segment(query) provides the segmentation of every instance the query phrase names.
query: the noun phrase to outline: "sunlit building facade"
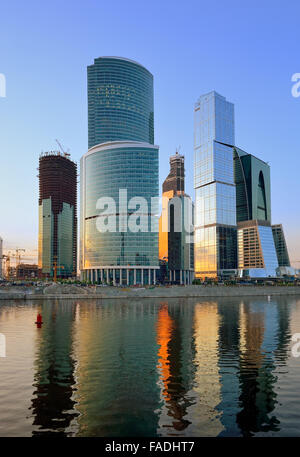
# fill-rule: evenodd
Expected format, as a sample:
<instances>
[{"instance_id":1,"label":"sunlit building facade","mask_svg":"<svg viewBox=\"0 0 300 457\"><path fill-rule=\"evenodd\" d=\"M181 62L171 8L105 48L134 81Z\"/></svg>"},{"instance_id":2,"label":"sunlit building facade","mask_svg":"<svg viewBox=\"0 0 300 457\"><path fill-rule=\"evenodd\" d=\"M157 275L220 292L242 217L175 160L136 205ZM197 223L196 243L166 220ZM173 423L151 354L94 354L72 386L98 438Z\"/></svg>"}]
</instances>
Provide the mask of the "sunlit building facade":
<instances>
[{"instance_id":1,"label":"sunlit building facade","mask_svg":"<svg viewBox=\"0 0 300 457\"><path fill-rule=\"evenodd\" d=\"M253 221L238 222L238 264L239 272L241 277L251 277L255 278L264 277L276 277L277 273L278 263L271 225L268 221L251 220Z\"/></svg>"},{"instance_id":2,"label":"sunlit building facade","mask_svg":"<svg viewBox=\"0 0 300 457\"><path fill-rule=\"evenodd\" d=\"M234 105L227 101L224 97L213 91L200 97L195 105L194 118L194 175L195 201L195 278L212 278L235 275L237 266L237 240L236 217L236 189L234 180L233 161L233 148L235 139L234 116Z\"/></svg>"},{"instance_id":3,"label":"sunlit building facade","mask_svg":"<svg viewBox=\"0 0 300 457\"><path fill-rule=\"evenodd\" d=\"M170 171L162 186L163 196L162 214L159 221L159 255L160 261L168 263L167 280L173 283L184 284L189 284L193 281L194 271L194 261L193 220L194 206L190 197L185 192L185 179L184 156L177 153L170 157Z\"/></svg>"},{"instance_id":4,"label":"sunlit building facade","mask_svg":"<svg viewBox=\"0 0 300 457\"><path fill-rule=\"evenodd\" d=\"M121 284L153 284L157 281L158 259L158 197L159 193L158 182L158 147L154 145L153 109L153 75L137 62L117 57L101 57L88 67L88 116L89 150L81 159L81 225L80 266L82 279L96 283ZM114 218L113 226L105 231L99 228L107 217L111 222ZM107 198L112 204L108 214L99 203ZM140 197L146 203L146 207L140 205ZM137 223L135 228L130 225L135 220Z\"/></svg>"},{"instance_id":5,"label":"sunlit building facade","mask_svg":"<svg viewBox=\"0 0 300 457\"><path fill-rule=\"evenodd\" d=\"M56 274L59 277L65 277L76 276L77 272L77 165L66 156L59 153L52 152L41 154L39 161L39 227L38 250L38 263L40 274L44 277L52 277Z\"/></svg>"}]
</instances>

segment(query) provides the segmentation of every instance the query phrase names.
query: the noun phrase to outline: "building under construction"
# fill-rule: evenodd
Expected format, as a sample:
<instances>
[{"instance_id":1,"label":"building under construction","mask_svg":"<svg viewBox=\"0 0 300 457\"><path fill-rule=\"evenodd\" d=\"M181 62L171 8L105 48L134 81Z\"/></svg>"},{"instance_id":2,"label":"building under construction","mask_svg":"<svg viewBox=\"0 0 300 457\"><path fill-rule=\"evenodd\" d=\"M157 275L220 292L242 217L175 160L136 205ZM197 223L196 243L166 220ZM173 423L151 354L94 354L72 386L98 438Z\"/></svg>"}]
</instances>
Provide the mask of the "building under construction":
<instances>
[{"instance_id":1,"label":"building under construction","mask_svg":"<svg viewBox=\"0 0 300 457\"><path fill-rule=\"evenodd\" d=\"M163 282L168 278L171 283L185 284L189 284L193 281L194 273L194 247L192 238L193 232L192 228L193 220L193 205L191 199L185 192L185 173L184 156L179 154L176 150L176 154L170 157L170 171L162 186L164 202L163 200L162 214L159 221L159 252L161 280ZM187 230L189 225L190 230Z\"/></svg>"},{"instance_id":2,"label":"building under construction","mask_svg":"<svg viewBox=\"0 0 300 457\"><path fill-rule=\"evenodd\" d=\"M33 279L38 277L38 265L32 264L26 264L22 263L16 266L16 279L20 280Z\"/></svg>"},{"instance_id":3,"label":"building under construction","mask_svg":"<svg viewBox=\"0 0 300 457\"><path fill-rule=\"evenodd\" d=\"M61 154L57 152L48 152L41 155L39 161L39 241L38 264L40 273L42 277L67 277L76 276L77 266L77 164L68 158L68 154Z\"/></svg>"}]
</instances>

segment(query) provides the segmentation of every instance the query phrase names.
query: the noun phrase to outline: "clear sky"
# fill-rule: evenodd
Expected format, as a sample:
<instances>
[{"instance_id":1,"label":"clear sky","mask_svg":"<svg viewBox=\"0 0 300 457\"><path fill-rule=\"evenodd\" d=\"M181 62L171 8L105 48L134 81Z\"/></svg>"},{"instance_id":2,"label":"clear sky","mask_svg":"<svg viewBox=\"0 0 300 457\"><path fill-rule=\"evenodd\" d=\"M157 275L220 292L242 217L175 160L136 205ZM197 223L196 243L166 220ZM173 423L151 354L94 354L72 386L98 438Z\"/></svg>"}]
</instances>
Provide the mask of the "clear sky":
<instances>
[{"instance_id":1,"label":"clear sky","mask_svg":"<svg viewBox=\"0 0 300 457\"><path fill-rule=\"evenodd\" d=\"M11 0L0 3L0 73L5 74L7 83L7 98L0 98L0 233L7 248L26 248L32 251L37 248L38 216L38 181L37 176L38 158L41 151L57 149L56 138L70 151L74 160L78 161L87 148L87 111L86 68L97 56L121 56L136 60L148 68L154 74L155 94L155 143L160 146L160 183L168 172L169 155L180 145L180 152L186 155L186 190L193 196L193 106L198 96L214 89L235 104L236 142L238 146L270 163L272 184L272 223L284 223L291 260L300 260L299 226L300 222L299 197L300 133L299 129L300 99L291 96L292 75L300 71L299 31L300 1L236 1L230 0L190 1L92 0Z\"/></svg>"}]
</instances>

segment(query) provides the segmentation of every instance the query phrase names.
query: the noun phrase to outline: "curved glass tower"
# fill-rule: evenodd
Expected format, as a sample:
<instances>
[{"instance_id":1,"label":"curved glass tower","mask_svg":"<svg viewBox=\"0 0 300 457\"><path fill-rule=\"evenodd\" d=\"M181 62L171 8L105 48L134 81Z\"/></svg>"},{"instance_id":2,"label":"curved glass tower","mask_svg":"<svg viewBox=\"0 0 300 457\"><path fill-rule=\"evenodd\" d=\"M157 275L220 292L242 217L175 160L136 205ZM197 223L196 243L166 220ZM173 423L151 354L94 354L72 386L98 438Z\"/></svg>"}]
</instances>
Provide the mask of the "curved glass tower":
<instances>
[{"instance_id":1,"label":"curved glass tower","mask_svg":"<svg viewBox=\"0 0 300 457\"><path fill-rule=\"evenodd\" d=\"M95 60L95 64L88 67L88 116L89 150L81 159L81 235L80 266L83 279L96 283L131 284L151 284L155 282L158 265L158 207L159 183L158 147L154 145L153 112L153 77L150 72L136 62L117 57L102 57Z\"/></svg>"},{"instance_id":2,"label":"curved glass tower","mask_svg":"<svg viewBox=\"0 0 300 457\"><path fill-rule=\"evenodd\" d=\"M94 64L88 67L87 73L88 79L88 124L89 148L105 142L121 140L129 140L145 142L154 144L153 97L153 75L145 68L132 60L116 57L101 57L94 60Z\"/></svg>"}]
</instances>

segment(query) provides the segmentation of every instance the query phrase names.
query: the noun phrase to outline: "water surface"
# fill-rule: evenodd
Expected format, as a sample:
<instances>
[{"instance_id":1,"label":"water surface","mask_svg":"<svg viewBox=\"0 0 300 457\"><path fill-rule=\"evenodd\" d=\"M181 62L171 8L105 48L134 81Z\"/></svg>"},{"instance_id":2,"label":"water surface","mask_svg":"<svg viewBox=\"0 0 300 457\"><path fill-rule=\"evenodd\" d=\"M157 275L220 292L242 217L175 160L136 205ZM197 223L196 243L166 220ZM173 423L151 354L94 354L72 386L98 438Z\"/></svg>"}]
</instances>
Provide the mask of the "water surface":
<instances>
[{"instance_id":1,"label":"water surface","mask_svg":"<svg viewBox=\"0 0 300 457\"><path fill-rule=\"evenodd\" d=\"M7 358L0 358L0 436L41 436L45 435L92 436L300 436L300 397L299 393L300 369L300 358L291 357L291 335L300 332L300 297L255 298L206 300L192 299L175 299L164 301L157 299L129 300L66 300L31 302L0 302L0 332L6 336ZM42 313L44 323L41 329L34 324L38 312Z\"/></svg>"}]
</instances>

